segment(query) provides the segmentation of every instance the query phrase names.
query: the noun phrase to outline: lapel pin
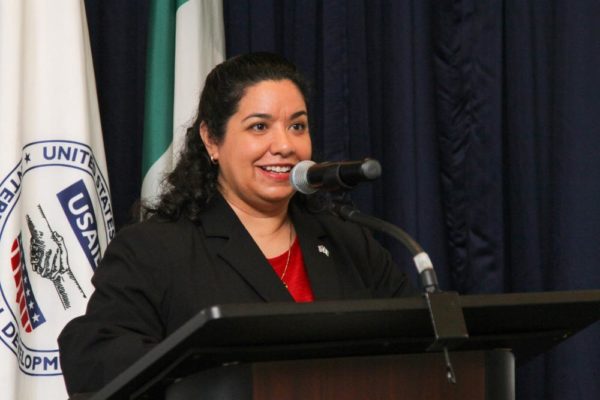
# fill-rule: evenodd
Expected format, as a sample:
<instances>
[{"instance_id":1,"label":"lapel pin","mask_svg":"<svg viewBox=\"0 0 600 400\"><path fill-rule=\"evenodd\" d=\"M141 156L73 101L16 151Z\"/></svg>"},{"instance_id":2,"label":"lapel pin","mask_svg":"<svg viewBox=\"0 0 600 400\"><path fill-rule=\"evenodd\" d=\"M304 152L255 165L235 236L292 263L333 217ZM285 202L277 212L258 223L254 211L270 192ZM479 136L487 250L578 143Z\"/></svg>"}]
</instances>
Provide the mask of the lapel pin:
<instances>
[{"instance_id":1,"label":"lapel pin","mask_svg":"<svg viewBox=\"0 0 600 400\"><path fill-rule=\"evenodd\" d=\"M329 257L329 250L323 245L318 245L318 250L321 254L322 253L328 257Z\"/></svg>"}]
</instances>

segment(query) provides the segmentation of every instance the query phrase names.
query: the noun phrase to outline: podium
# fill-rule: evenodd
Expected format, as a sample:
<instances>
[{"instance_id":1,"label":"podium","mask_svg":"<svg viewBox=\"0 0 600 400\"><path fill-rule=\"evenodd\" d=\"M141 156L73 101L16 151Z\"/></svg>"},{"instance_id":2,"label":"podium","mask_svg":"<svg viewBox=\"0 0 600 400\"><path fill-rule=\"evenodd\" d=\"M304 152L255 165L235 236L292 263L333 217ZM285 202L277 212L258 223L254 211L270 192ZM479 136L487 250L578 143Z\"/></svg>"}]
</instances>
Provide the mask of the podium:
<instances>
[{"instance_id":1,"label":"podium","mask_svg":"<svg viewBox=\"0 0 600 400\"><path fill-rule=\"evenodd\" d=\"M445 343L451 348L449 355L456 374L456 385L447 381L444 354L435 346L437 333L433 328L431 310L424 297L372 300L333 301L297 304L291 303L273 303L213 306L202 311L94 395L91 399L233 399L237 400L310 399L461 399L496 400L514 399L514 364L523 363L600 319L600 290L581 291L455 296L469 332L469 337Z\"/></svg>"}]
</instances>

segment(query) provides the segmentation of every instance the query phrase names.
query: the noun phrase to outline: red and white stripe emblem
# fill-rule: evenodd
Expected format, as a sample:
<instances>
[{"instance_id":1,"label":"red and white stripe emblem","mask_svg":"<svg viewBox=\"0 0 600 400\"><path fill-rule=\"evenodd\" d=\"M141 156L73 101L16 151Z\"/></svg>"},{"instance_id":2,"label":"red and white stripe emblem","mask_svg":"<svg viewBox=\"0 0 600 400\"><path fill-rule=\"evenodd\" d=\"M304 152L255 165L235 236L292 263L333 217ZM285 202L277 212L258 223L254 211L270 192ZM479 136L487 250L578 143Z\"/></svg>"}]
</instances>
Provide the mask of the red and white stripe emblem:
<instances>
[{"instance_id":1,"label":"red and white stripe emblem","mask_svg":"<svg viewBox=\"0 0 600 400\"><path fill-rule=\"evenodd\" d=\"M19 306L19 310L21 323L26 332L31 332L32 329L29 317L24 289L22 270L22 257L18 238L14 240L11 249L11 263L15 285L17 289L16 297L16 301Z\"/></svg>"}]
</instances>

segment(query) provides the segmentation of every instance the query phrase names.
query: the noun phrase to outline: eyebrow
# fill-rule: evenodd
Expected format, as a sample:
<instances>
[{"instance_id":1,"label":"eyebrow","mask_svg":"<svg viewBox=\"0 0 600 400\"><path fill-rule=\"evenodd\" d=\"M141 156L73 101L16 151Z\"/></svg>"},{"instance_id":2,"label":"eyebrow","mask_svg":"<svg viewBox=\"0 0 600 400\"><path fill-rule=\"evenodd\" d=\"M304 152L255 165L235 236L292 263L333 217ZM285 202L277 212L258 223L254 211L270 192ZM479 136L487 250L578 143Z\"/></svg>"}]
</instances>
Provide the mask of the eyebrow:
<instances>
[{"instance_id":1,"label":"eyebrow","mask_svg":"<svg viewBox=\"0 0 600 400\"><path fill-rule=\"evenodd\" d=\"M272 119L274 117L270 114L262 113L254 113L249 115L242 120L242 122L246 121L247 119L254 118L268 119ZM290 119L294 119L299 117L303 115L308 115L306 111L302 110L303 111L294 112L296 113L292 114Z\"/></svg>"}]
</instances>

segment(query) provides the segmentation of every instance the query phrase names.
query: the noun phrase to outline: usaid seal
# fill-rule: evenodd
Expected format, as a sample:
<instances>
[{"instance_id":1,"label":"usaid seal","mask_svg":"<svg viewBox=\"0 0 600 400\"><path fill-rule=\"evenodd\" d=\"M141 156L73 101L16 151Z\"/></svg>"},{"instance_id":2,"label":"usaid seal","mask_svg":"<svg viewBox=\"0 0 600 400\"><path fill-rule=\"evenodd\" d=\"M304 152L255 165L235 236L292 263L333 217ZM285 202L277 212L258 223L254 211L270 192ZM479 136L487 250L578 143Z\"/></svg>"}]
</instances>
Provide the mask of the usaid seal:
<instances>
[{"instance_id":1,"label":"usaid seal","mask_svg":"<svg viewBox=\"0 0 600 400\"><path fill-rule=\"evenodd\" d=\"M65 324L71 319L84 313L87 301L93 290L90 279L108 243L115 234L108 184L89 146L73 141L56 140L29 143L22 148L21 160L9 173L0 178L0 341L14 353L21 371L29 375L61 375L56 338Z\"/></svg>"}]
</instances>

